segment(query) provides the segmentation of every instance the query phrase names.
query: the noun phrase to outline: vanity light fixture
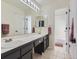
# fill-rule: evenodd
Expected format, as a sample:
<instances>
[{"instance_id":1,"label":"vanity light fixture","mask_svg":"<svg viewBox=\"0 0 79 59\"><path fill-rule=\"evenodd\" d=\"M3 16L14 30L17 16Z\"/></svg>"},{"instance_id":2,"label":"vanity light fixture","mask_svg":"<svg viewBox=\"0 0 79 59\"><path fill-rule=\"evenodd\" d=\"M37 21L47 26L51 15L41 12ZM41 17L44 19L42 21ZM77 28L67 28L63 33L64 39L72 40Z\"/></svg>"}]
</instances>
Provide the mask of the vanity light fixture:
<instances>
[{"instance_id":1,"label":"vanity light fixture","mask_svg":"<svg viewBox=\"0 0 79 59\"><path fill-rule=\"evenodd\" d=\"M30 0L20 0L21 2L33 9L34 11L38 12L40 10L38 6L33 2Z\"/></svg>"},{"instance_id":2,"label":"vanity light fixture","mask_svg":"<svg viewBox=\"0 0 79 59\"><path fill-rule=\"evenodd\" d=\"M34 8L34 4L31 0L31 7Z\"/></svg>"},{"instance_id":3,"label":"vanity light fixture","mask_svg":"<svg viewBox=\"0 0 79 59\"><path fill-rule=\"evenodd\" d=\"M31 5L31 0L27 0L29 5Z\"/></svg>"},{"instance_id":4,"label":"vanity light fixture","mask_svg":"<svg viewBox=\"0 0 79 59\"><path fill-rule=\"evenodd\" d=\"M28 3L28 0L23 0L25 3ZM21 0L19 0L21 1L23 1Z\"/></svg>"}]
</instances>

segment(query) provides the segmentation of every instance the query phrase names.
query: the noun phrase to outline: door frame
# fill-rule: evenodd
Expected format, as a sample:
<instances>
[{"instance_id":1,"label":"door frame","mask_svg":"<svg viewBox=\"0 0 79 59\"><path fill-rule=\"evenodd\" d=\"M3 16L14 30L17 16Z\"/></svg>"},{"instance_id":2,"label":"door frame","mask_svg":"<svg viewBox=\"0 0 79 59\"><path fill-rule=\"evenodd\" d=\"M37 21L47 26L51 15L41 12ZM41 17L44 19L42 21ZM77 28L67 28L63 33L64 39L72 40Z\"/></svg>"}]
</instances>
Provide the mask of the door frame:
<instances>
[{"instance_id":1,"label":"door frame","mask_svg":"<svg viewBox=\"0 0 79 59\"><path fill-rule=\"evenodd\" d=\"M66 47L67 53L69 53L69 31L70 19L70 12L69 8L63 8L61 9L65 9L65 13L67 14L66 19L67 17L66 24L67 29L66 32L66 39L67 43L66 41L67 46ZM55 40L55 30L54 32L54 40ZM54 41L54 45L55 45L55 41ZM59 8L58 10L60 10ZM54 24L54 26L55 26L55 25Z\"/></svg>"}]
</instances>

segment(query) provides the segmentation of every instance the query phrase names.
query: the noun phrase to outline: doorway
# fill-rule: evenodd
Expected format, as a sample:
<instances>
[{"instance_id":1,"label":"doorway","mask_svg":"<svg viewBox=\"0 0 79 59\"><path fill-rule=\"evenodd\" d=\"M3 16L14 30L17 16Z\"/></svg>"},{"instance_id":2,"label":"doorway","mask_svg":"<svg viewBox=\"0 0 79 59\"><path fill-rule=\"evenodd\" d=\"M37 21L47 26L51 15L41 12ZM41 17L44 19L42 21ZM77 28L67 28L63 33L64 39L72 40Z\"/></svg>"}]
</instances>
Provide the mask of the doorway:
<instances>
[{"instance_id":1,"label":"doorway","mask_svg":"<svg viewBox=\"0 0 79 59\"><path fill-rule=\"evenodd\" d=\"M68 9L66 8L61 9L55 10L55 30L54 34L55 34L54 46L57 47L55 46L60 47L62 47L62 51L64 54L65 57L66 53L70 52L69 51L69 47L68 42L69 44L69 38L68 40L69 37L68 36L70 35L68 34L69 32L68 26L69 24L68 20L69 22L68 16L69 18Z\"/></svg>"}]
</instances>

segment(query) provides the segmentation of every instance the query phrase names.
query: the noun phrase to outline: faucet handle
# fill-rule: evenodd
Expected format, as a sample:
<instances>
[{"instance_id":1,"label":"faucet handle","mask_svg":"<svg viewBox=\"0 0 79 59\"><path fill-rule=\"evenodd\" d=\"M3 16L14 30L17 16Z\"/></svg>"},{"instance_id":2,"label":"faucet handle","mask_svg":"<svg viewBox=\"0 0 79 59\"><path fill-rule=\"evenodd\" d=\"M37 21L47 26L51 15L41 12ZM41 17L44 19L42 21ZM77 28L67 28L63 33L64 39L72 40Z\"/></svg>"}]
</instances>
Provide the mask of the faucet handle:
<instances>
[{"instance_id":1,"label":"faucet handle","mask_svg":"<svg viewBox=\"0 0 79 59\"><path fill-rule=\"evenodd\" d=\"M5 39L5 42L9 42L13 40L10 38L9 39Z\"/></svg>"}]
</instances>

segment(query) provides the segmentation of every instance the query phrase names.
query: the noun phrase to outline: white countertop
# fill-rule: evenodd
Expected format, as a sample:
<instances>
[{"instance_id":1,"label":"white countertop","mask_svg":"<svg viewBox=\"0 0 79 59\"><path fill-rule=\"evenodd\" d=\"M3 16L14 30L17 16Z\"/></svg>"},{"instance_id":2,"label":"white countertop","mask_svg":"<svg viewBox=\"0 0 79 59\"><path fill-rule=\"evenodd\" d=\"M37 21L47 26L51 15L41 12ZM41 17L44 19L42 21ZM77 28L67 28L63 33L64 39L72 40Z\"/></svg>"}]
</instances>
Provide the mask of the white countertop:
<instances>
[{"instance_id":1,"label":"white countertop","mask_svg":"<svg viewBox=\"0 0 79 59\"><path fill-rule=\"evenodd\" d=\"M18 47L22 45L37 39L46 35L47 34L49 33L44 33L40 34L36 33L31 33L33 34L27 34L21 35L10 37L1 38L1 54L13 49ZM13 40L10 42L5 43L4 40L4 39L8 39L11 38Z\"/></svg>"}]
</instances>

